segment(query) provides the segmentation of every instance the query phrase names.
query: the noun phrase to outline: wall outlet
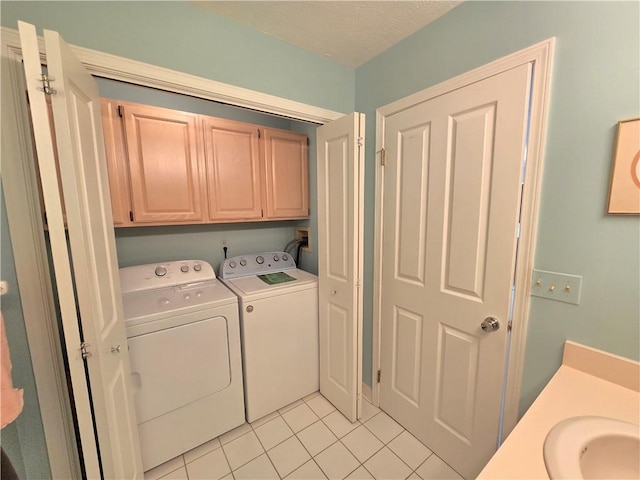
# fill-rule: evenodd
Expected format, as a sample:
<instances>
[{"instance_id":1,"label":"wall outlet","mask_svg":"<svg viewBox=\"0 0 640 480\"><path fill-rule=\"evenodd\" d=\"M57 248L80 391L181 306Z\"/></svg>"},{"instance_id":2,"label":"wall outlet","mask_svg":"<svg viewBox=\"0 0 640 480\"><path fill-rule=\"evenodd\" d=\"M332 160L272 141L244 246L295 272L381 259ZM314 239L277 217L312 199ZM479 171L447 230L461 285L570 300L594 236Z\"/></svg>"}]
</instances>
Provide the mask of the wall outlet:
<instances>
[{"instance_id":1,"label":"wall outlet","mask_svg":"<svg viewBox=\"0 0 640 480\"><path fill-rule=\"evenodd\" d=\"M582 277L580 276L561 273L534 269L533 274L531 295L540 297L578 305L580 300L581 287Z\"/></svg>"},{"instance_id":2,"label":"wall outlet","mask_svg":"<svg viewBox=\"0 0 640 480\"><path fill-rule=\"evenodd\" d=\"M297 240L302 239L306 239L307 245L301 249L304 252L308 252L308 253L312 252L311 240L310 231L310 227L295 227L295 239Z\"/></svg>"}]
</instances>

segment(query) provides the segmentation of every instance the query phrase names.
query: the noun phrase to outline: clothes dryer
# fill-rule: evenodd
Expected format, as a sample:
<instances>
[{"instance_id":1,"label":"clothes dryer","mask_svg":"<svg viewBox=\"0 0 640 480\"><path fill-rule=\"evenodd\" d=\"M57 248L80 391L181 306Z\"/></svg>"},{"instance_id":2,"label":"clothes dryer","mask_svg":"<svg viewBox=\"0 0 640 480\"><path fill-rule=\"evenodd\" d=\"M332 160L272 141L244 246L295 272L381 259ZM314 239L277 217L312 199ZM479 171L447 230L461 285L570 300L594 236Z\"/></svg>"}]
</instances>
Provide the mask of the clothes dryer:
<instances>
[{"instance_id":1,"label":"clothes dryer","mask_svg":"<svg viewBox=\"0 0 640 480\"><path fill-rule=\"evenodd\" d=\"M219 277L239 298L246 414L247 421L252 422L319 389L318 283L316 276L297 268L294 260L286 252L269 252L252 255L238 256L225 260L220 267Z\"/></svg>"},{"instance_id":2,"label":"clothes dryer","mask_svg":"<svg viewBox=\"0 0 640 480\"><path fill-rule=\"evenodd\" d=\"M238 307L237 297L225 286L217 280L210 264L200 260L188 260L120 268L120 276L134 392L134 396L144 471L148 470L240 425L245 422Z\"/></svg>"}]
</instances>

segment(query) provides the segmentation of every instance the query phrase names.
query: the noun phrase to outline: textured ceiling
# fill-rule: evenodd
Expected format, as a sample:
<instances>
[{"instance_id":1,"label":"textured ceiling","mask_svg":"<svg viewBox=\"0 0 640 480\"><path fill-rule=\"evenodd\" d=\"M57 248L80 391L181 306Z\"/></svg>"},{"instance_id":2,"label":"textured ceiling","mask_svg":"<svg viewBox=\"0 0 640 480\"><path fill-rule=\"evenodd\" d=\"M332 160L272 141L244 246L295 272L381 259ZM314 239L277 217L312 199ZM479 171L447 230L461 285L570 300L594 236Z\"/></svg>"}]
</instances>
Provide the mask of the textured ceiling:
<instances>
[{"instance_id":1,"label":"textured ceiling","mask_svg":"<svg viewBox=\"0 0 640 480\"><path fill-rule=\"evenodd\" d=\"M400 0L355 1L307 0L303 1L193 1L198 7L203 8L296 46L328 57L340 64L356 67L385 51L398 42L444 14L462 2L456 1L424 0L420 1Z\"/></svg>"}]
</instances>

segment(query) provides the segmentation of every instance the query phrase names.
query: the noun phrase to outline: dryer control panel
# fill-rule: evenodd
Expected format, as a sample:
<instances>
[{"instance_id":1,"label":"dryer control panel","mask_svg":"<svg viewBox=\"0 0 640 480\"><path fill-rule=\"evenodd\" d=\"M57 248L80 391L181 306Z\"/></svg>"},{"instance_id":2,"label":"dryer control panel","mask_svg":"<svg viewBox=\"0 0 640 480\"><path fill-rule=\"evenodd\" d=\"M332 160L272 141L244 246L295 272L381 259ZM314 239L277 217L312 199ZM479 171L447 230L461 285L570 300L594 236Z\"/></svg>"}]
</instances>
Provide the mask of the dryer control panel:
<instances>
[{"instance_id":1,"label":"dryer control panel","mask_svg":"<svg viewBox=\"0 0 640 480\"><path fill-rule=\"evenodd\" d=\"M167 287L195 283L212 280L216 278L213 268L208 262L201 260L183 260L177 261L124 267L119 269L122 294Z\"/></svg>"},{"instance_id":2,"label":"dryer control panel","mask_svg":"<svg viewBox=\"0 0 640 480\"><path fill-rule=\"evenodd\" d=\"M219 271L219 277L223 279L229 279L252 275L257 275L282 271L296 268L295 262L291 255L285 252L266 252L254 254L237 256L225 260L221 265Z\"/></svg>"}]
</instances>

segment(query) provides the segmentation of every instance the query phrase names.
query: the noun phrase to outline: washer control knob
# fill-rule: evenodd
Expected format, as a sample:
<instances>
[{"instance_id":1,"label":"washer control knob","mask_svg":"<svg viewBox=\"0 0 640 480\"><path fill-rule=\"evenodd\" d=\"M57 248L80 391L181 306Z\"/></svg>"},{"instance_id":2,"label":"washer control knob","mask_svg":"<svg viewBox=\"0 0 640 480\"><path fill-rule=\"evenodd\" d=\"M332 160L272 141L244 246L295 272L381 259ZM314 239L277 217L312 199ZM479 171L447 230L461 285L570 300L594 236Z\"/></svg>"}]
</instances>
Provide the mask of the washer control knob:
<instances>
[{"instance_id":1,"label":"washer control knob","mask_svg":"<svg viewBox=\"0 0 640 480\"><path fill-rule=\"evenodd\" d=\"M287 254L283 254L282 256L282 260L284 261L288 261L289 257Z\"/></svg>"},{"instance_id":2,"label":"washer control knob","mask_svg":"<svg viewBox=\"0 0 640 480\"><path fill-rule=\"evenodd\" d=\"M237 265L238 264L234 261L230 261L229 264L229 265L231 268L235 268Z\"/></svg>"},{"instance_id":3,"label":"washer control knob","mask_svg":"<svg viewBox=\"0 0 640 480\"><path fill-rule=\"evenodd\" d=\"M256 258L256 262L261 265L262 264L264 263L264 257L262 256L257 256Z\"/></svg>"},{"instance_id":4,"label":"washer control knob","mask_svg":"<svg viewBox=\"0 0 640 480\"><path fill-rule=\"evenodd\" d=\"M244 259L241 259L239 263L240 263L241 266L245 266L247 265L247 261L243 258Z\"/></svg>"},{"instance_id":5,"label":"washer control knob","mask_svg":"<svg viewBox=\"0 0 640 480\"><path fill-rule=\"evenodd\" d=\"M167 273L167 268L163 266L157 266L155 270L155 275L159 277L162 277L166 275Z\"/></svg>"},{"instance_id":6,"label":"washer control knob","mask_svg":"<svg viewBox=\"0 0 640 480\"><path fill-rule=\"evenodd\" d=\"M189 271L189 266L187 265L182 265L181 268L181 272L186 273Z\"/></svg>"},{"instance_id":7,"label":"washer control knob","mask_svg":"<svg viewBox=\"0 0 640 480\"><path fill-rule=\"evenodd\" d=\"M198 272L201 271L202 267L200 263L195 263L193 267L194 271Z\"/></svg>"},{"instance_id":8,"label":"washer control knob","mask_svg":"<svg viewBox=\"0 0 640 480\"><path fill-rule=\"evenodd\" d=\"M274 255L273 260L277 262L277 261L281 260L280 259L279 255Z\"/></svg>"},{"instance_id":9,"label":"washer control knob","mask_svg":"<svg viewBox=\"0 0 640 480\"><path fill-rule=\"evenodd\" d=\"M159 300L159 304L162 306L166 306L170 304L170 300L166 298L163 298Z\"/></svg>"}]
</instances>

